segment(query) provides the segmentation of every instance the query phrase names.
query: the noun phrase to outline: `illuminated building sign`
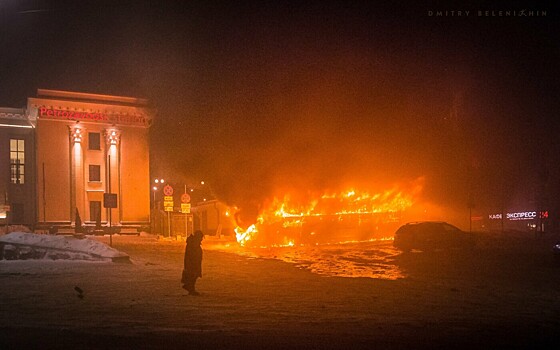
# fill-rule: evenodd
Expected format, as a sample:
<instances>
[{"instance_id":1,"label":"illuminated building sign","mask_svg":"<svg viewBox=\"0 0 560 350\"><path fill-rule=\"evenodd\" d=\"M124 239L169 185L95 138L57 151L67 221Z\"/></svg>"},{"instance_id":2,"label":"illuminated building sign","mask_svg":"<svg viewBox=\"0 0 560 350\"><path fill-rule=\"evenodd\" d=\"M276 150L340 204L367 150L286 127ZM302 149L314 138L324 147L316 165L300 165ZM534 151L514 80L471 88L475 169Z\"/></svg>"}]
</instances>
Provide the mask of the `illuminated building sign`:
<instances>
[{"instance_id":1,"label":"illuminated building sign","mask_svg":"<svg viewBox=\"0 0 560 350\"><path fill-rule=\"evenodd\" d=\"M108 114L97 112L84 112L65 110L61 110L43 107L39 107L39 117L47 119L70 120L78 120L98 122L105 123L144 126L150 126L150 119L140 115L130 115Z\"/></svg>"},{"instance_id":2,"label":"illuminated building sign","mask_svg":"<svg viewBox=\"0 0 560 350\"><path fill-rule=\"evenodd\" d=\"M506 219L511 221L528 220L532 220L537 218L537 212L535 211L527 211L523 212L518 212L506 213ZM503 216L502 216L501 212L497 214L491 214L487 217L491 220L501 220ZM544 212L540 212L540 218L548 218L548 211L542 211Z\"/></svg>"},{"instance_id":3,"label":"illuminated building sign","mask_svg":"<svg viewBox=\"0 0 560 350\"><path fill-rule=\"evenodd\" d=\"M537 213L533 211L534 212L524 212L508 213L506 214L506 218L509 220L531 220L535 218Z\"/></svg>"}]
</instances>

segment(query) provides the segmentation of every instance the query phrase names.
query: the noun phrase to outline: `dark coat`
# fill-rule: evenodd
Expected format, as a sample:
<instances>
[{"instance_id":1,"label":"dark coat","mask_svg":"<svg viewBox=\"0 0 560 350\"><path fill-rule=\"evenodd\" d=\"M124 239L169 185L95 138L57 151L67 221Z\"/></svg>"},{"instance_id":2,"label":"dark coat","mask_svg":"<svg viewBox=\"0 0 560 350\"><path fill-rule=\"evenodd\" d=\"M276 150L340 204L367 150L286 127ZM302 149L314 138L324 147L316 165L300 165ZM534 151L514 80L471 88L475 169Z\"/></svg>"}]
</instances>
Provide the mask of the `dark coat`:
<instances>
[{"instance_id":1,"label":"dark coat","mask_svg":"<svg viewBox=\"0 0 560 350\"><path fill-rule=\"evenodd\" d=\"M201 239L197 238L196 236L192 235L187 238L187 242L185 250L184 263L184 272L187 276L194 277L202 277L202 256Z\"/></svg>"}]
</instances>

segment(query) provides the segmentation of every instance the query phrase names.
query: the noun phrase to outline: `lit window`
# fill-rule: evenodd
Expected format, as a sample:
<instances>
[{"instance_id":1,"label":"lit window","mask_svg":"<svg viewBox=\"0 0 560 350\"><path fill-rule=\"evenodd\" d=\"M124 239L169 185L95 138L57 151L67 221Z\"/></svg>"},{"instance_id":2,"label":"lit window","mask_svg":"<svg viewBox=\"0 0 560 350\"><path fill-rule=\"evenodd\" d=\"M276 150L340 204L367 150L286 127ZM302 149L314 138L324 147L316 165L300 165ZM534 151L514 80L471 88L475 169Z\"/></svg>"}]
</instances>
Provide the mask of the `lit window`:
<instances>
[{"instance_id":1,"label":"lit window","mask_svg":"<svg viewBox=\"0 0 560 350\"><path fill-rule=\"evenodd\" d=\"M16 184L24 184L25 176L25 144L24 140L20 139L10 139L10 173L11 183Z\"/></svg>"},{"instance_id":2,"label":"lit window","mask_svg":"<svg viewBox=\"0 0 560 350\"><path fill-rule=\"evenodd\" d=\"M100 150L100 133L95 133L91 132L89 133L88 134L88 149L91 150Z\"/></svg>"},{"instance_id":3,"label":"lit window","mask_svg":"<svg viewBox=\"0 0 560 350\"><path fill-rule=\"evenodd\" d=\"M89 165L89 181L92 182L97 182L101 181L100 172L100 165Z\"/></svg>"}]
</instances>

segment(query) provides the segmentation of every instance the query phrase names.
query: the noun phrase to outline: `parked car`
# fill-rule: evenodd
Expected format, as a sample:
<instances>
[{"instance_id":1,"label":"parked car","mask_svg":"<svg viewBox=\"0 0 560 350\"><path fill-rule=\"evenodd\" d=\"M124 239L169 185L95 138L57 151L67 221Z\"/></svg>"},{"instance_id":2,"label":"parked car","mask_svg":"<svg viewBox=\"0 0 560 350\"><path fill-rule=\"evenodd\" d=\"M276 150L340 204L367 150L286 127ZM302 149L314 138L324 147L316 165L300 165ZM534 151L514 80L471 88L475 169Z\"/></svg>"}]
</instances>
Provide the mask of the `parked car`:
<instances>
[{"instance_id":1,"label":"parked car","mask_svg":"<svg viewBox=\"0 0 560 350\"><path fill-rule=\"evenodd\" d=\"M395 232L394 239L394 246L404 251L409 251L413 249L425 251L441 249L460 248L471 248L475 245L472 235L463 231L456 227L446 222L436 222L428 221L426 222L414 222L408 223L402 226Z\"/></svg>"},{"instance_id":2,"label":"parked car","mask_svg":"<svg viewBox=\"0 0 560 350\"><path fill-rule=\"evenodd\" d=\"M560 242L557 242L553 247L552 249L554 258L558 261L560 262Z\"/></svg>"}]
</instances>

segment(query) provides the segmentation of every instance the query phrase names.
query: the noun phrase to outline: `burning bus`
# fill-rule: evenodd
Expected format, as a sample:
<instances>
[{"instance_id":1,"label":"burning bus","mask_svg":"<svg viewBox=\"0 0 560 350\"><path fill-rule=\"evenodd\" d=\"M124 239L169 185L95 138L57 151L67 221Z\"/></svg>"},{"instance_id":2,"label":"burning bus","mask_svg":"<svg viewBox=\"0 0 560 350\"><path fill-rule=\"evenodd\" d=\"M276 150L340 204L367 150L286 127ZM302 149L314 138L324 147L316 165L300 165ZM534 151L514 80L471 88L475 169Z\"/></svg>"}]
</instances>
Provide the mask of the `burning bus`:
<instances>
[{"instance_id":1,"label":"burning bus","mask_svg":"<svg viewBox=\"0 0 560 350\"><path fill-rule=\"evenodd\" d=\"M334 243L350 241L362 241L390 237L402 222L403 213L414 205L422 188L421 183L416 183L408 189L397 185L388 190L380 192L364 191L352 188L344 191L332 192L297 194L286 194L282 197L276 197L264 204L260 213L253 224L246 227L238 225L235 230L237 240L241 245L260 246L283 246ZM237 214L231 217L236 220Z\"/></svg>"}]
</instances>

